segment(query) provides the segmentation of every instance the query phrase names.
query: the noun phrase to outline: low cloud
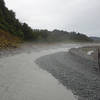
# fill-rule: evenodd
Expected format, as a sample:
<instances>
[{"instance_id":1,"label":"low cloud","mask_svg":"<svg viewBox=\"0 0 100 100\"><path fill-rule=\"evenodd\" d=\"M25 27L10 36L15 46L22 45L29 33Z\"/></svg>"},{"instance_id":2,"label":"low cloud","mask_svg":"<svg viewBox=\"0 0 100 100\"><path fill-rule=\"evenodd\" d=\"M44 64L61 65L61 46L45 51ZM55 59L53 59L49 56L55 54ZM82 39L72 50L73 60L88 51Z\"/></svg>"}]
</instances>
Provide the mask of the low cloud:
<instances>
[{"instance_id":1,"label":"low cloud","mask_svg":"<svg viewBox=\"0 0 100 100\"><path fill-rule=\"evenodd\" d=\"M20 21L25 22L27 22L32 28L47 29L52 30L58 28L56 29L61 29L70 31L72 30L81 32L86 34L89 35L96 36L94 35L100 36L99 34L100 30L100 20L99 22L100 14L100 10L99 12L100 6L100 0L5 0L6 4L6 5L9 9L13 9L16 13L16 17L20 19Z\"/></svg>"}]
</instances>

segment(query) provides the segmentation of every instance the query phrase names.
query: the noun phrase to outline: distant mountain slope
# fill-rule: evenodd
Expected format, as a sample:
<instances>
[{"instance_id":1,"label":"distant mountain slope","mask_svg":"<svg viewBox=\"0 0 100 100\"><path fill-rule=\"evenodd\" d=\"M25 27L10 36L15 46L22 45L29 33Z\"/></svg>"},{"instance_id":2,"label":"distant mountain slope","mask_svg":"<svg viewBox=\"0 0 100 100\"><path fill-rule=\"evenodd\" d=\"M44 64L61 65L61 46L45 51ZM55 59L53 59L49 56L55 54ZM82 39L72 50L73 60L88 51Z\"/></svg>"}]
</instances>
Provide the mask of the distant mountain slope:
<instances>
[{"instance_id":1,"label":"distant mountain slope","mask_svg":"<svg viewBox=\"0 0 100 100\"><path fill-rule=\"evenodd\" d=\"M49 42L60 41L65 41L70 40L74 41L85 42L91 41L93 40L86 36L86 35L74 32L69 32L57 30L51 31L46 30L32 29L29 25L25 23L21 23L17 18L16 20L16 16L15 13L11 10L8 9L5 5L5 4L4 0L0 0L0 29L11 34L15 36L17 36L24 40L33 40Z\"/></svg>"},{"instance_id":2,"label":"distant mountain slope","mask_svg":"<svg viewBox=\"0 0 100 100\"><path fill-rule=\"evenodd\" d=\"M100 37L89 37L96 42L100 42Z\"/></svg>"},{"instance_id":3,"label":"distant mountain slope","mask_svg":"<svg viewBox=\"0 0 100 100\"><path fill-rule=\"evenodd\" d=\"M48 34L48 40L55 41L55 40L58 41L69 41L67 40L71 41L82 42L92 41L92 39L91 39L85 35L80 33L73 32L69 32L57 30L55 30L51 32Z\"/></svg>"}]
</instances>

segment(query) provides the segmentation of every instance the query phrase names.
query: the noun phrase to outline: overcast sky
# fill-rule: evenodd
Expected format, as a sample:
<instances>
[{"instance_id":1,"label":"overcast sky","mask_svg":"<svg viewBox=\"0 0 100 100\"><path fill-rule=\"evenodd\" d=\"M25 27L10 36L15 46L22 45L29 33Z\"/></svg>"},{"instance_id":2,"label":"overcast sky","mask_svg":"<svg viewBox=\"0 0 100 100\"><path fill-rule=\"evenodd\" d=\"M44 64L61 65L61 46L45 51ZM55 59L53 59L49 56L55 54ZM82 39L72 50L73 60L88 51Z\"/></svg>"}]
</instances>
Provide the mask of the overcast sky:
<instances>
[{"instance_id":1,"label":"overcast sky","mask_svg":"<svg viewBox=\"0 0 100 100\"><path fill-rule=\"evenodd\" d=\"M12 9L15 13L16 11L16 17L22 22L27 22L32 28L37 29L46 29L50 30L57 29L71 31L75 31L84 33L90 36L100 36L100 0L5 0L6 4L6 6L10 9Z\"/></svg>"}]
</instances>

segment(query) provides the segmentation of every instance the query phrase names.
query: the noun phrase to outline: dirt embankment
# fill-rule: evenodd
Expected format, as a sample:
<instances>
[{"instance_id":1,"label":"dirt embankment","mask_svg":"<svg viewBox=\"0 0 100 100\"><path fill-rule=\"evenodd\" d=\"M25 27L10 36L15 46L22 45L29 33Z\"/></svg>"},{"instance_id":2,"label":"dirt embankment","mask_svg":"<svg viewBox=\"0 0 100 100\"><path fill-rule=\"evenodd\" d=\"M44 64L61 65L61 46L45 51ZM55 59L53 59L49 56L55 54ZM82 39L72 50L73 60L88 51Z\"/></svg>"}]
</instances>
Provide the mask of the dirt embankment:
<instances>
[{"instance_id":1,"label":"dirt embankment","mask_svg":"<svg viewBox=\"0 0 100 100\"><path fill-rule=\"evenodd\" d=\"M15 48L19 45L17 44L21 42L21 41L22 40L17 37L12 35L8 32L4 31L0 29L0 49L14 48Z\"/></svg>"},{"instance_id":2,"label":"dirt embankment","mask_svg":"<svg viewBox=\"0 0 100 100\"><path fill-rule=\"evenodd\" d=\"M56 54L45 56L38 59L37 59L36 63L39 64L40 67L49 72L65 86L70 89L72 90L75 95L79 96L78 100L100 100L100 73L97 68L98 68L98 64L97 63L92 57L85 54L86 53L81 51L83 50L79 49L71 49L70 52L67 53L67 52L56 53Z\"/></svg>"}]
</instances>

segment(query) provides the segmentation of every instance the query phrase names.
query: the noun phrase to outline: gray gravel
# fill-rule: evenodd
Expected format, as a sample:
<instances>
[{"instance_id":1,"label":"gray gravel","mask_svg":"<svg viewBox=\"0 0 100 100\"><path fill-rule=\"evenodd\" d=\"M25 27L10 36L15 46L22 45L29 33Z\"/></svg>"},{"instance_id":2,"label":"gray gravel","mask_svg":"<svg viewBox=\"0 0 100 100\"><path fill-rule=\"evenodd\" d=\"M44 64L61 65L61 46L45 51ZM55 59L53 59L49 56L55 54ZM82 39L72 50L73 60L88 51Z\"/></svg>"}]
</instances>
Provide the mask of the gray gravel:
<instances>
[{"instance_id":1,"label":"gray gravel","mask_svg":"<svg viewBox=\"0 0 100 100\"><path fill-rule=\"evenodd\" d=\"M75 49L75 52L74 53L71 51L74 51L74 50L71 50L70 52L66 53L68 52L62 52L50 55L45 56L40 58L36 60L36 62L39 66L45 70L47 70L49 72L65 86L67 87L65 88L71 89L73 93L74 94L78 96L79 96L79 100L100 100L100 74L97 68L98 68L98 67L97 63L89 58L85 56L86 57L82 56L82 55L79 51Z\"/></svg>"}]
</instances>

